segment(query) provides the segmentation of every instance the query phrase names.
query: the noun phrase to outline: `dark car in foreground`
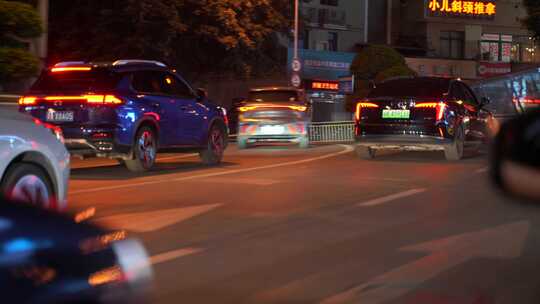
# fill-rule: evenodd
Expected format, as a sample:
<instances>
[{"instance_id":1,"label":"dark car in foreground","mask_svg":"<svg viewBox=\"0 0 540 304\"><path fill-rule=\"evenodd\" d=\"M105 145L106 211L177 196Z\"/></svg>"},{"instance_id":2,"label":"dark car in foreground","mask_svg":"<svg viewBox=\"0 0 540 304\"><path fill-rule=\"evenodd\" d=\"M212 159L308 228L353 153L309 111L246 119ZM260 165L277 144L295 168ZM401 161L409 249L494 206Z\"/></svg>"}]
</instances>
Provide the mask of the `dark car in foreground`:
<instances>
[{"instance_id":1,"label":"dark car in foreground","mask_svg":"<svg viewBox=\"0 0 540 304\"><path fill-rule=\"evenodd\" d=\"M225 110L209 101L204 90L194 90L176 71L159 62L139 60L120 60L109 63L63 62L45 70L27 94L20 99L20 111L27 113L44 122L60 127L63 132L66 145L71 154L83 157L104 157L117 159L131 170L137 172L150 170L154 165L158 151L176 152L197 151L205 164L214 165L221 162L227 143L227 119Z\"/></svg>"},{"instance_id":2,"label":"dark car in foreground","mask_svg":"<svg viewBox=\"0 0 540 304\"><path fill-rule=\"evenodd\" d=\"M463 157L465 149L476 150L484 143L488 141L493 117L491 113L484 108L490 101L486 99L478 100L468 85L458 79L430 77L413 77L392 79L379 84L370 92L367 98L357 103L355 117L355 131L358 155L363 158L374 158L377 150L386 149L444 151L447 160L459 160Z\"/></svg>"},{"instance_id":3,"label":"dark car in foreground","mask_svg":"<svg viewBox=\"0 0 540 304\"><path fill-rule=\"evenodd\" d=\"M293 143L297 144L302 148L307 148L309 144L307 132L310 117L308 104L305 99L305 94L303 90L289 87L265 87L251 89L246 100L238 105L238 129L237 142L240 149L246 148L250 145L265 143Z\"/></svg>"},{"instance_id":4,"label":"dark car in foreground","mask_svg":"<svg viewBox=\"0 0 540 304\"><path fill-rule=\"evenodd\" d=\"M42 304L73 303L139 303L148 297L152 279L152 270L144 248L137 240L127 239L125 231L109 231L80 221L85 217L72 218L38 208L10 202L0 199L0 286L2 303L38 303Z\"/></svg>"}]
</instances>

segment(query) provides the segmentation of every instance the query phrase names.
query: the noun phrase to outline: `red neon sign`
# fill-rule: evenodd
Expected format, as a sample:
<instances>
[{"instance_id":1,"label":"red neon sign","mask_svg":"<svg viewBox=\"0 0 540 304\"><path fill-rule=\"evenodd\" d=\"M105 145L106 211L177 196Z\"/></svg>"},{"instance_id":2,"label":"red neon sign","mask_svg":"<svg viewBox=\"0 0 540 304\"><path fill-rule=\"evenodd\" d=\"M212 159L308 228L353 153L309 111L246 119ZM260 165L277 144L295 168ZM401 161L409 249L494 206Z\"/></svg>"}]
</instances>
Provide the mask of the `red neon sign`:
<instances>
[{"instance_id":1,"label":"red neon sign","mask_svg":"<svg viewBox=\"0 0 540 304\"><path fill-rule=\"evenodd\" d=\"M339 84L335 82L327 82L317 81L313 81L311 85L311 88L313 89L332 90L336 90L336 92L339 88Z\"/></svg>"}]
</instances>

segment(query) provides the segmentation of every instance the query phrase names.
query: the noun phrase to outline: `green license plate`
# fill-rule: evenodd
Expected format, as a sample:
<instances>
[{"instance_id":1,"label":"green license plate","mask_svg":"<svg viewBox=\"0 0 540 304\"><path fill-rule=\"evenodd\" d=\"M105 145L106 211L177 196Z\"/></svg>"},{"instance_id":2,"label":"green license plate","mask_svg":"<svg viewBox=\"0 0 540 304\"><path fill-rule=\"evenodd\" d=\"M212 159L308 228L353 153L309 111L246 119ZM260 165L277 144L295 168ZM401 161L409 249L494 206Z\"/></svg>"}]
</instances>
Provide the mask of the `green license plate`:
<instances>
[{"instance_id":1,"label":"green license plate","mask_svg":"<svg viewBox=\"0 0 540 304\"><path fill-rule=\"evenodd\" d=\"M410 110L393 110L383 109L382 116L383 119L409 119L410 117Z\"/></svg>"}]
</instances>

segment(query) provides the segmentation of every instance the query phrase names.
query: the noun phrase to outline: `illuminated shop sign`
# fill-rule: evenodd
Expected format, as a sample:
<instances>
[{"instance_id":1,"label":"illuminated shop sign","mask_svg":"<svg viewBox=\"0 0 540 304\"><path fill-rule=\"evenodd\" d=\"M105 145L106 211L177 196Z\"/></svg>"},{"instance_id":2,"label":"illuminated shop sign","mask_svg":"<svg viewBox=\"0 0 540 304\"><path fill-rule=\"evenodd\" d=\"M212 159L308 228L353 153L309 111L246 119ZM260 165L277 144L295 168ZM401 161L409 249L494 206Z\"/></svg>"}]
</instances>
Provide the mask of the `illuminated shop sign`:
<instances>
[{"instance_id":1,"label":"illuminated shop sign","mask_svg":"<svg viewBox=\"0 0 540 304\"><path fill-rule=\"evenodd\" d=\"M320 81L313 81L311 84L311 89L314 90L336 90L336 92L339 88L339 84L338 82Z\"/></svg>"},{"instance_id":2,"label":"illuminated shop sign","mask_svg":"<svg viewBox=\"0 0 540 304\"><path fill-rule=\"evenodd\" d=\"M474 1L452 0L426 0L426 9L429 16L445 16L466 17L470 17L493 18L496 13L496 3L493 1Z\"/></svg>"}]
</instances>

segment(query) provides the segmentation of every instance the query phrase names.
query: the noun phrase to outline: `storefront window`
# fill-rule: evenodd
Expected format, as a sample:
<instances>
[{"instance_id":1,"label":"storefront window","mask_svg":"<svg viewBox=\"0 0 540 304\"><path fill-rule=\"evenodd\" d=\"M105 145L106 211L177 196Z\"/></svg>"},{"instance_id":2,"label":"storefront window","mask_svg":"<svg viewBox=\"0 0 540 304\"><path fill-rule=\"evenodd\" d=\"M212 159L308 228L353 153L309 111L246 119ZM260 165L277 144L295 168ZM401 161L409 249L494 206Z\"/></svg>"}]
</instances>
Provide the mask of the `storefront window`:
<instances>
[{"instance_id":1,"label":"storefront window","mask_svg":"<svg viewBox=\"0 0 540 304\"><path fill-rule=\"evenodd\" d=\"M448 58L460 59L464 58L464 32L448 31L441 31L441 48L440 53L441 57Z\"/></svg>"},{"instance_id":2,"label":"storefront window","mask_svg":"<svg viewBox=\"0 0 540 304\"><path fill-rule=\"evenodd\" d=\"M518 57L516 61L521 62L529 63L534 62L539 62L540 58L539 50L537 46L538 44L536 40L531 37L524 36L520 36L515 38L514 45L516 48L516 54Z\"/></svg>"},{"instance_id":3,"label":"storefront window","mask_svg":"<svg viewBox=\"0 0 540 304\"><path fill-rule=\"evenodd\" d=\"M499 62L509 62L513 60L513 55L512 35L487 34L483 34L481 42L480 41L481 59L482 61Z\"/></svg>"}]
</instances>

